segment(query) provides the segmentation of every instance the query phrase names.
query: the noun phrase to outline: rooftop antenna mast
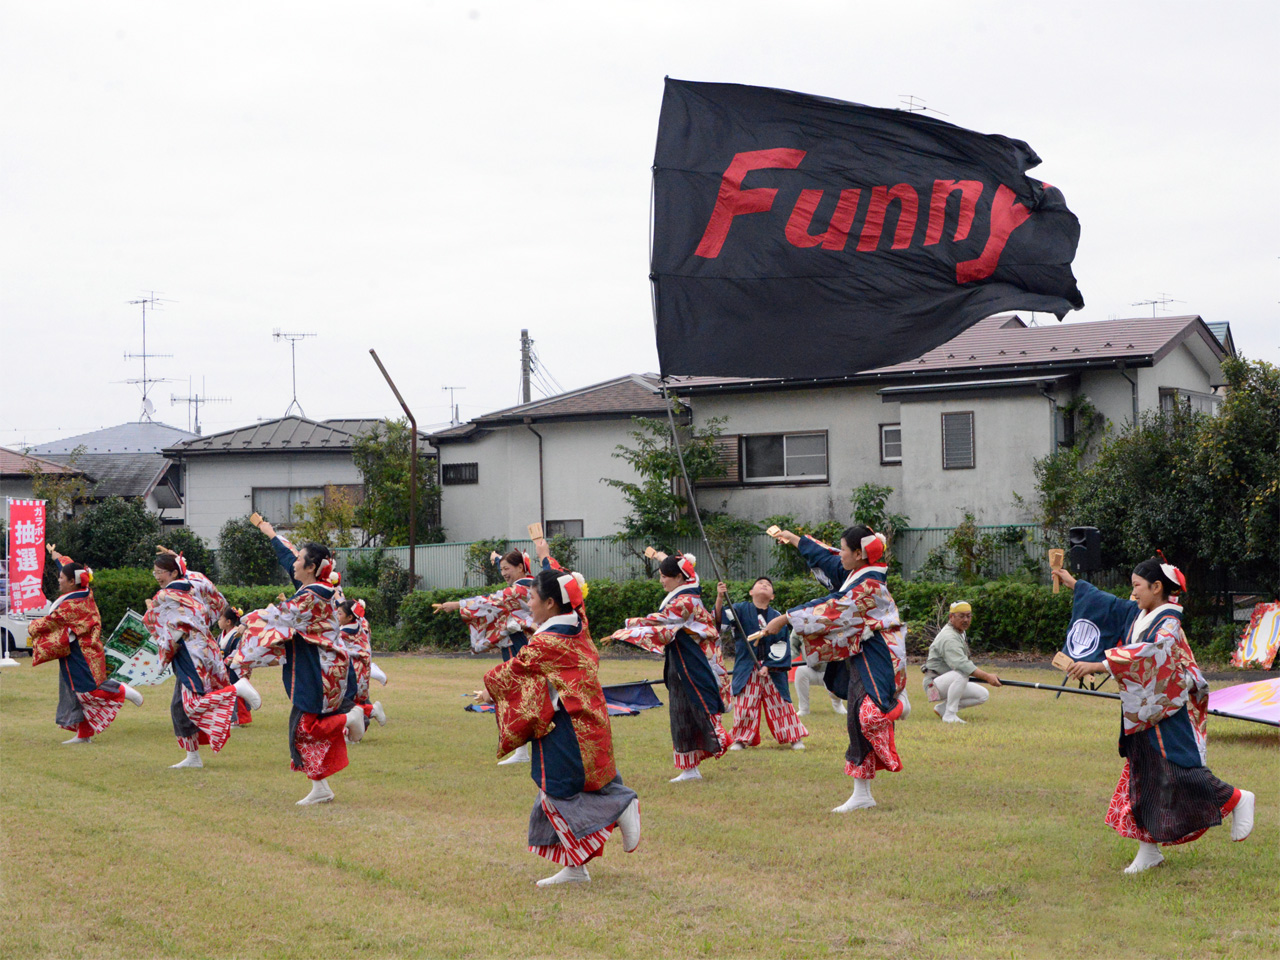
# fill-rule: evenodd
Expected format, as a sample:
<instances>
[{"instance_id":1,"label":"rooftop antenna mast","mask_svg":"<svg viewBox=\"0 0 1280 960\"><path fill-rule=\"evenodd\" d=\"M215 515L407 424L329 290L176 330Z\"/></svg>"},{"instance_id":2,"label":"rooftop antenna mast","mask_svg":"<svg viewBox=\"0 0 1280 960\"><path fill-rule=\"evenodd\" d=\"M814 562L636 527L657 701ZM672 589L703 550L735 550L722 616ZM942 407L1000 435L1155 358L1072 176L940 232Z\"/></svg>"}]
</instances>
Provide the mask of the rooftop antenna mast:
<instances>
[{"instance_id":1,"label":"rooftop antenna mast","mask_svg":"<svg viewBox=\"0 0 1280 960\"><path fill-rule=\"evenodd\" d=\"M455 391L465 390L465 387L451 386L443 386L442 390L450 392L450 406L451 424L456 425L461 423L454 397Z\"/></svg>"},{"instance_id":2,"label":"rooftop antenna mast","mask_svg":"<svg viewBox=\"0 0 1280 960\"><path fill-rule=\"evenodd\" d=\"M153 384L172 381L168 378L149 378L148 373L148 359L172 358L172 354L148 354L146 342L146 326L148 306L154 312L163 303L174 301L164 300L157 297L155 291L151 291L150 295L126 302L130 305L140 305L142 313L142 353L124 353L124 360L142 359L142 378L124 381L127 383L139 385L142 393L142 403L139 422L150 422L156 406L149 399L148 394Z\"/></svg>"},{"instance_id":3,"label":"rooftop antenna mast","mask_svg":"<svg viewBox=\"0 0 1280 960\"><path fill-rule=\"evenodd\" d=\"M171 405L184 402L188 404L189 429L192 428L192 415L194 411L194 433L200 436L201 432L199 417L201 404L230 402L231 398L227 397L210 397L202 394L207 393L203 376L201 392L195 394L191 391L189 382L188 396L180 397L171 394Z\"/></svg>"},{"instance_id":4,"label":"rooftop antenna mast","mask_svg":"<svg viewBox=\"0 0 1280 960\"><path fill-rule=\"evenodd\" d=\"M1130 305L1137 306L1145 306L1150 305L1152 308L1152 317L1155 318L1157 307L1163 311L1167 311L1167 306L1172 303L1185 303L1185 301L1172 298L1161 291L1157 298L1134 302Z\"/></svg>"},{"instance_id":5,"label":"rooftop antenna mast","mask_svg":"<svg viewBox=\"0 0 1280 960\"><path fill-rule=\"evenodd\" d=\"M277 328L273 332L273 337L276 341L285 340L289 342L291 349L293 395L291 403L286 409L285 416L289 416L292 410L296 407L299 415L305 419L305 414L297 398L296 371L296 345L298 341L318 336L314 333L286 333Z\"/></svg>"},{"instance_id":6,"label":"rooftop antenna mast","mask_svg":"<svg viewBox=\"0 0 1280 960\"><path fill-rule=\"evenodd\" d=\"M948 116L950 115L927 106L925 100L914 95L907 94L905 95L899 95L902 106L896 109L902 110L909 113L922 112L934 113L940 116Z\"/></svg>"}]
</instances>

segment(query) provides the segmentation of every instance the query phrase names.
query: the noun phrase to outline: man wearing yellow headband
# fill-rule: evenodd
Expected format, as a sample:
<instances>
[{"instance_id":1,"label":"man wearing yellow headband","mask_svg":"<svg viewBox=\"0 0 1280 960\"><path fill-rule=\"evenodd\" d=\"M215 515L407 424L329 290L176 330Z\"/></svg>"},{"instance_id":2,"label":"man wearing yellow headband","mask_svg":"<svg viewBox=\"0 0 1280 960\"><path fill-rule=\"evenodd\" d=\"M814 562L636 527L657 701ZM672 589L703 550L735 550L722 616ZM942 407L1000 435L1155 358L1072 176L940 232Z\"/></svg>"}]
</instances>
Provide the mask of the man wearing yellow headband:
<instances>
[{"instance_id":1,"label":"man wearing yellow headband","mask_svg":"<svg viewBox=\"0 0 1280 960\"><path fill-rule=\"evenodd\" d=\"M972 607L966 600L950 604L948 622L939 632L931 644L922 672L925 674L924 687L936 713L947 723L965 723L958 715L959 710L979 705L988 701L988 690L970 681L971 676L993 686L1001 685L998 677L975 666L971 659L966 633L972 619Z\"/></svg>"}]
</instances>

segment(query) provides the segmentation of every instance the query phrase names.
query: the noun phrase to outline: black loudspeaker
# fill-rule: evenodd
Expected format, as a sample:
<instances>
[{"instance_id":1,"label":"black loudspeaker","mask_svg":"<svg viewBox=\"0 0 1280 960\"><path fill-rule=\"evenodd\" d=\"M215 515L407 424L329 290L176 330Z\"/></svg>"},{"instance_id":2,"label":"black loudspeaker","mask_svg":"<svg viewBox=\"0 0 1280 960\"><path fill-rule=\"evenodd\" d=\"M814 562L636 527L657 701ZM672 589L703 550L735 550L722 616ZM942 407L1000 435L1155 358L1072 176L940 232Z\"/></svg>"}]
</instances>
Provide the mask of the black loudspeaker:
<instances>
[{"instance_id":1,"label":"black loudspeaker","mask_svg":"<svg viewBox=\"0 0 1280 960\"><path fill-rule=\"evenodd\" d=\"M1101 569L1101 540L1100 531L1095 527L1072 527L1067 532L1068 546L1067 557L1071 567L1078 572L1089 572Z\"/></svg>"}]
</instances>

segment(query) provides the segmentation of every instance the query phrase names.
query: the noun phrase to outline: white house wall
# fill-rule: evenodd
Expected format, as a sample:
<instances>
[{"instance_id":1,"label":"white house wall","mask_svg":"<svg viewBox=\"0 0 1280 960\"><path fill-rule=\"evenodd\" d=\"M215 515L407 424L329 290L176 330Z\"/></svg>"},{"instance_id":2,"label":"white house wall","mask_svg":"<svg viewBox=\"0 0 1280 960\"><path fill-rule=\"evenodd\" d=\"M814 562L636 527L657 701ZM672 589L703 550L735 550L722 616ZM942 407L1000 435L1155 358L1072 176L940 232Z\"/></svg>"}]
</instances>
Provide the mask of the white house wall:
<instances>
[{"instance_id":1,"label":"white house wall","mask_svg":"<svg viewBox=\"0 0 1280 960\"><path fill-rule=\"evenodd\" d=\"M903 467L880 464L879 424L899 422L899 404L883 402L874 385L747 394L699 395L691 401L695 418L700 425L715 417L728 417L723 429L726 434L788 433L828 431L828 482L824 484L709 487L700 493L700 505L757 521L776 514L789 514L802 521L820 521L832 517L847 520L851 515L850 495L855 487L868 482L892 487L895 492L886 506L894 513L902 508Z\"/></svg>"},{"instance_id":2,"label":"white house wall","mask_svg":"<svg viewBox=\"0 0 1280 960\"><path fill-rule=\"evenodd\" d=\"M903 483L905 491L901 506L913 527L951 527L960 521L965 511L973 512L979 524L1003 524L1029 522L1027 511L1016 506L1015 493L1033 505L1036 497L1033 461L1050 453L1053 440L1050 401L1039 395L1015 395L1005 392L979 398L920 401L900 404L903 435ZM973 411L975 468L948 471L942 469L942 413Z\"/></svg>"},{"instance_id":3,"label":"white house wall","mask_svg":"<svg viewBox=\"0 0 1280 960\"><path fill-rule=\"evenodd\" d=\"M449 541L469 541L499 536L519 540L527 539L527 524L539 520L538 439L526 426L501 426L477 441L440 444L440 464L476 462L479 482L442 487L442 521ZM628 509L621 492L599 481L604 477L632 480L637 476L625 462L610 456L618 444L631 444L629 419L534 424L543 439L545 518L549 520L582 520L584 537L606 536L616 532Z\"/></svg>"},{"instance_id":4,"label":"white house wall","mask_svg":"<svg viewBox=\"0 0 1280 960\"><path fill-rule=\"evenodd\" d=\"M248 516L252 511L252 490L256 487L323 487L330 484L358 484L363 481L349 453L292 452L287 454L262 453L241 455L221 454L189 458L186 462L186 524L192 530L215 546L222 527L227 520Z\"/></svg>"}]
</instances>

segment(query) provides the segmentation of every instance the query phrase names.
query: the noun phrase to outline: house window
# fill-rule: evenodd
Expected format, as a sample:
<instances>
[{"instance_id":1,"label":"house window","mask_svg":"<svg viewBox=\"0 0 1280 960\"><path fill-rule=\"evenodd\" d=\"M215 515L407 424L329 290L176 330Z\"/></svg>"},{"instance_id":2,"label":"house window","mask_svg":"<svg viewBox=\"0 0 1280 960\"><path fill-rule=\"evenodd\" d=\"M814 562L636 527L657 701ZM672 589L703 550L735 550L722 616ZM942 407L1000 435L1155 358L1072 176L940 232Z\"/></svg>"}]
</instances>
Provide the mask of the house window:
<instances>
[{"instance_id":1,"label":"house window","mask_svg":"<svg viewBox=\"0 0 1280 960\"><path fill-rule=\"evenodd\" d=\"M567 536L573 538L582 538L584 526L581 519L575 520L547 520L545 526L546 537Z\"/></svg>"},{"instance_id":2,"label":"house window","mask_svg":"<svg viewBox=\"0 0 1280 960\"><path fill-rule=\"evenodd\" d=\"M1179 407L1185 411L1216 415L1222 398L1213 395L1171 388L1160 388L1160 395L1161 413L1170 413Z\"/></svg>"},{"instance_id":3,"label":"house window","mask_svg":"<svg viewBox=\"0 0 1280 960\"><path fill-rule=\"evenodd\" d=\"M252 488L253 510L277 527L284 528L292 527L296 519L295 508L314 498L324 496L325 490L321 487L287 488L278 487L274 488Z\"/></svg>"},{"instance_id":4,"label":"house window","mask_svg":"<svg viewBox=\"0 0 1280 960\"><path fill-rule=\"evenodd\" d=\"M941 417L942 427L943 469L966 469L975 467L975 450L973 412L960 412L958 413L943 413Z\"/></svg>"},{"instance_id":5,"label":"house window","mask_svg":"<svg viewBox=\"0 0 1280 960\"><path fill-rule=\"evenodd\" d=\"M880 425L880 460L882 464L902 464L902 436L901 425L897 423Z\"/></svg>"},{"instance_id":6,"label":"house window","mask_svg":"<svg viewBox=\"0 0 1280 960\"><path fill-rule=\"evenodd\" d=\"M462 463L441 464L441 479L442 485L478 484L478 462L465 462Z\"/></svg>"},{"instance_id":7,"label":"house window","mask_svg":"<svg viewBox=\"0 0 1280 960\"><path fill-rule=\"evenodd\" d=\"M827 477L827 436L825 432L811 433L751 435L741 437L741 461L743 481L749 483L809 481L825 481Z\"/></svg>"}]
</instances>

